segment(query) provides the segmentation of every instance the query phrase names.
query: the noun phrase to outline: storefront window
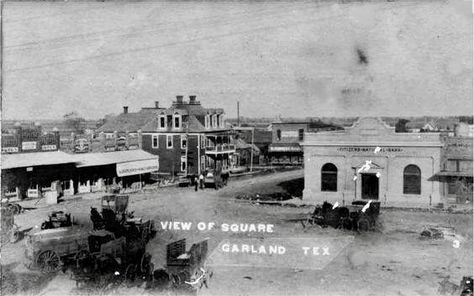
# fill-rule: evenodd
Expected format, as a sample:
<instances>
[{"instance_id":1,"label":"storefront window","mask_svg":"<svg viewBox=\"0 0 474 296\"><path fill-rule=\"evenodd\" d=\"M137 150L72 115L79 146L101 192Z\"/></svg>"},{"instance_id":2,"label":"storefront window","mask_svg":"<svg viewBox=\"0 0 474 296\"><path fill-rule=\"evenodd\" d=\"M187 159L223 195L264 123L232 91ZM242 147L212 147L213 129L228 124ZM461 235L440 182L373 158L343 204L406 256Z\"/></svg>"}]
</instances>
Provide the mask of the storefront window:
<instances>
[{"instance_id":1,"label":"storefront window","mask_svg":"<svg viewBox=\"0 0 474 296\"><path fill-rule=\"evenodd\" d=\"M337 168L334 164L330 163L327 163L322 167L321 172L321 191L325 191L336 192L337 190Z\"/></svg>"},{"instance_id":2,"label":"storefront window","mask_svg":"<svg viewBox=\"0 0 474 296\"><path fill-rule=\"evenodd\" d=\"M281 130L278 129L277 132L277 140L280 141L281 139Z\"/></svg>"},{"instance_id":3,"label":"storefront window","mask_svg":"<svg viewBox=\"0 0 474 296\"><path fill-rule=\"evenodd\" d=\"M421 194L421 171L418 166L414 165L409 165L405 167L403 175L403 193L406 194L417 194L417 195Z\"/></svg>"}]
</instances>

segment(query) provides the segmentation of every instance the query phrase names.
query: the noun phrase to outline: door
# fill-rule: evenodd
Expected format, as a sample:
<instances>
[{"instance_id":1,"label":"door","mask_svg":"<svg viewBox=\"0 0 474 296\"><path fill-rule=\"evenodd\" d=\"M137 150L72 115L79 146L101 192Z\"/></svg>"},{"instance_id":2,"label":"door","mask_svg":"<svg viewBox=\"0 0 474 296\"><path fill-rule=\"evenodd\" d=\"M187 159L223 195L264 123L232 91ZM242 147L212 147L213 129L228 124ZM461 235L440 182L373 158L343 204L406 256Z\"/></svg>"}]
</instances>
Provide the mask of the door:
<instances>
[{"instance_id":1,"label":"door","mask_svg":"<svg viewBox=\"0 0 474 296\"><path fill-rule=\"evenodd\" d=\"M362 174L362 199L378 199L379 197L379 178L374 174Z\"/></svg>"}]
</instances>

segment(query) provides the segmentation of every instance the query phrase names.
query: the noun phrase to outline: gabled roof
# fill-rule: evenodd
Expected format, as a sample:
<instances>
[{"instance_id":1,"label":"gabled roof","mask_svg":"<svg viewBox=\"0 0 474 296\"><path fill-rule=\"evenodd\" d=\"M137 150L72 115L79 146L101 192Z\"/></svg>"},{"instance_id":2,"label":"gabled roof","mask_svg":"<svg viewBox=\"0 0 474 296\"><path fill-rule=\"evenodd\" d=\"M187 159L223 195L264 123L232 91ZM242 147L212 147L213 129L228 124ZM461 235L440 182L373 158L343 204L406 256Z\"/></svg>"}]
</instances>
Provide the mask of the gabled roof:
<instances>
[{"instance_id":1,"label":"gabled roof","mask_svg":"<svg viewBox=\"0 0 474 296\"><path fill-rule=\"evenodd\" d=\"M150 122L156 119L156 115L158 111L141 110L141 111L133 113L123 113L109 120L103 125L97 129L97 132L103 132L126 131L133 132L137 131L141 129Z\"/></svg>"}]
</instances>

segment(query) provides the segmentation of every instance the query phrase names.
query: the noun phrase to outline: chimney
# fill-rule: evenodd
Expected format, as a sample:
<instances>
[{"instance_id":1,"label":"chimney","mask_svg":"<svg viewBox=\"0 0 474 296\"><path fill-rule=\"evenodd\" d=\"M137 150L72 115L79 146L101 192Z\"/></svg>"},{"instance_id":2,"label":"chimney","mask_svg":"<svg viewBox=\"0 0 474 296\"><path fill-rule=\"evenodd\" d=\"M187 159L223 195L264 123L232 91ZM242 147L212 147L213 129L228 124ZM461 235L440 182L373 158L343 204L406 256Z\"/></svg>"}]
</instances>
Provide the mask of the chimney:
<instances>
[{"instance_id":1,"label":"chimney","mask_svg":"<svg viewBox=\"0 0 474 296\"><path fill-rule=\"evenodd\" d=\"M176 95L176 101L178 105L184 104L183 103L183 97L182 95L178 95L177 97Z\"/></svg>"},{"instance_id":2,"label":"chimney","mask_svg":"<svg viewBox=\"0 0 474 296\"><path fill-rule=\"evenodd\" d=\"M123 113L126 114L128 113L128 106L123 106Z\"/></svg>"},{"instance_id":3,"label":"chimney","mask_svg":"<svg viewBox=\"0 0 474 296\"><path fill-rule=\"evenodd\" d=\"M191 104L195 104L196 102L196 96L195 95L191 95L190 97L189 95L189 103Z\"/></svg>"},{"instance_id":4,"label":"chimney","mask_svg":"<svg viewBox=\"0 0 474 296\"><path fill-rule=\"evenodd\" d=\"M159 101L155 101L154 104L155 102L155 109L159 109Z\"/></svg>"}]
</instances>

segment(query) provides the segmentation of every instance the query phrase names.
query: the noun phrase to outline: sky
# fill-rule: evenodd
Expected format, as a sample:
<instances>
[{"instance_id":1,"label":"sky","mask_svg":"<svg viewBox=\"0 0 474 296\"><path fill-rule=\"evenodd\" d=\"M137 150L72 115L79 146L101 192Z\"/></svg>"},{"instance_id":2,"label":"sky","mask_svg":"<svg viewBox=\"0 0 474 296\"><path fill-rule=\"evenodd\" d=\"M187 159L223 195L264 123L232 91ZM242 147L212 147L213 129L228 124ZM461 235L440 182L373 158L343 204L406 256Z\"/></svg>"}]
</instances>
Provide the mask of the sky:
<instances>
[{"instance_id":1,"label":"sky","mask_svg":"<svg viewBox=\"0 0 474 296\"><path fill-rule=\"evenodd\" d=\"M236 104L240 100L240 115L250 117L287 117L468 115L473 113L473 46L471 2L466 0L438 1L315 1L252 1L118 2L5 2L3 14L3 84L2 119L60 119L64 114L75 111L87 119L95 119L111 113L120 113L126 104L131 112L159 101L161 106L169 106L176 95L196 95L204 106L224 108L228 117L236 117Z\"/></svg>"}]
</instances>

